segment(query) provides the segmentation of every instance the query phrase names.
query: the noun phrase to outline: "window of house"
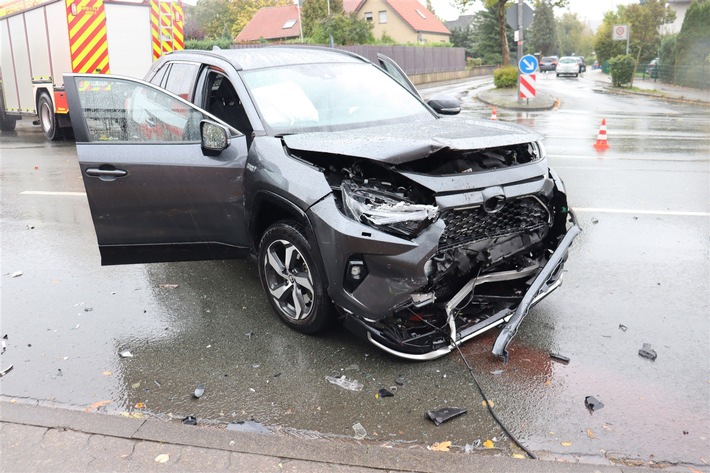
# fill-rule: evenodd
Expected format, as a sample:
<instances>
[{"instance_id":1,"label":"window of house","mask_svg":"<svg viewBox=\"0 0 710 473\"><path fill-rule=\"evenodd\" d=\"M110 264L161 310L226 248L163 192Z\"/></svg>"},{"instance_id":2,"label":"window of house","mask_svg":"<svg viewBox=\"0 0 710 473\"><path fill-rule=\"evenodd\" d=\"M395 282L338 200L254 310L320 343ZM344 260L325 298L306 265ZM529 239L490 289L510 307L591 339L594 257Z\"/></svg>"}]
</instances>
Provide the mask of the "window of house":
<instances>
[{"instance_id":1,"label":"window of house","mask_svg":"<svg viewBox=\"0 0 710 473\"><path fill-rule=\"evenodd\" d=\"M283 26L282 29L289 29L293 27L296 23L297 20L293 19L292 20L288 20Z\"/></svg>"},{"instance_id":2,"label":"window of house","mask_svg":"<svg viewBox=\"0 0 710 473\"><path fill-rule=\"evenodd\" d=\"M371 12L365 12L364 15L365 20L371 22L373 21L373 13Z\"/></svg>"},{"instance_id":3,"label":"window of house","mask_svg":"<svg viewBox=\"0 0 710 473\"><path fill-rule=\"evenodd\" d=\"M387 11L379 11L379 23L387 23Z\"/></svg>"},{"instance_id":4,"label":"window of house","mask_svg":"<svg viewBox=\"0 0 710 473\"><path fill-rule=\"evenodd\" d=\"M416 9L416 13L423 19L426 19L426 16L418 9Z\"/></svg>"}]
</instances>

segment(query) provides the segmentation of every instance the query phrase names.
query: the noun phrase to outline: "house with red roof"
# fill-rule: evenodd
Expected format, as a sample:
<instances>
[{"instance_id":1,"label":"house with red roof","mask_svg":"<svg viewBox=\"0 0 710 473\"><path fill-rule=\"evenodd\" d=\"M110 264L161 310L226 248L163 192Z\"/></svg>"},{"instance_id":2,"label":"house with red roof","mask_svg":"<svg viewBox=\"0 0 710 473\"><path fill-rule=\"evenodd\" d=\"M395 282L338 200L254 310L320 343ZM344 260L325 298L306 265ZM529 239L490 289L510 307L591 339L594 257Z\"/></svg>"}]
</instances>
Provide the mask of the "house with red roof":
<instances>
[{"instance_id":1,"label":"house with red roof","mask_svg":"<svg viewBox=\"0 0 710 473\"><path fill-rule=\"evenodd\" d=\"M301 26L298 9L298 5L293 4L283 6L267 7L260 9L246 26L242 30L235 39L235 43L244 43L264 41L271 42L285 41L300 38L301 34Z\"/></svg>"},{"instance_id":2,"label":"house with red roof","mask_svg":"<svg viewBox=\"0 0 710 473\"><path fill-rule=\"evenodd\" d=\"M450 32L441 21L417 0L363 0L357 9L359 18L363 18L373 23L373 33L376 38L381 38L384 33L399 43L430 43L449 42Z\"/></svg>"}]
</instances>

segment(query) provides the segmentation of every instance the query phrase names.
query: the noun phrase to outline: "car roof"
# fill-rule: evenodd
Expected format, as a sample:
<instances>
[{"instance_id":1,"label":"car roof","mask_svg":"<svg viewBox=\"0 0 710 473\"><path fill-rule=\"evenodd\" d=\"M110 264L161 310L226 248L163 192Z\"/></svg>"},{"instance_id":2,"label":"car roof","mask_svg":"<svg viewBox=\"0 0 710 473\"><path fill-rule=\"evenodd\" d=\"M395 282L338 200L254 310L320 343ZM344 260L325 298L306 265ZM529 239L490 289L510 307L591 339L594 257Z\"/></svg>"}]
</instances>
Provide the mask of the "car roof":
<instances>
[{"instance_id":1,"label":"car roof","mask_svg":"<svg viewBox=\"0 0 710 473\"><path fill-rule=\"evenodd\" d=\"M186 50L173 52L168 55L171 59L176 59L180 56L209 56L227 60L238 70L250 70L287 65L298 65L324 63L358 63L369 62L364 58L351 52L336 49L320 47L283 46L229 49L214 49L209 51L199 50Z\"/></svg>"}]
</instances>

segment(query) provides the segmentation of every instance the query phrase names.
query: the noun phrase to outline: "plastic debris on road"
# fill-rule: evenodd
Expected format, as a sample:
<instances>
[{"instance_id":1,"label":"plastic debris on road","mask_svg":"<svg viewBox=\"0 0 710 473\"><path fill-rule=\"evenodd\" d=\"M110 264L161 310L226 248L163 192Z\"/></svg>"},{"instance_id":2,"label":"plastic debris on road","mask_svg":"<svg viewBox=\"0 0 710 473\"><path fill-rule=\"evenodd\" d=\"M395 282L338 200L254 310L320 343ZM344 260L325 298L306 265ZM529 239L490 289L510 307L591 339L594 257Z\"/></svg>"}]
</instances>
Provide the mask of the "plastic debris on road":
<instances>
[{"instance_id":1,"label":"plastic debris on road","mask_svg":"<svg viewBox=\"0 0 710 473\"><path fill-rule=\"evenodd\" d=\"M364 439L366 437L367 433L363 426L358 422L352 426L354 431L355 431L355 439L360 440Z\"/></svg>"},{"instance_id":2,"label":"plastic debris on road","mask_svg":"<svg viewBox=\"0 0 710 473\"><path fill-rule=\"evenodd\" d=\"M454 418L462 415L466 413L467 409L455 407L446 407L448 408L443 408L433 411L427 411L428 418L434 422L434 424L438 426Z\"/></svg>"},{"instance_id":3,"label":"plastic debris on road","mask_svg":"<svg viewBox=\"0 0 710 473\"><path fill-rule=\"evenodd\" d=\"M227 430L234 431L254 433L267 434L273 433L262 424L258 422L250 420L246 421L232 422L227 425Z\"/></svg>"},{"instance_id":4,"label":"plastic debris on road","mask_svg":"<svg viewBox=\"0 0 710 473\"><path fill-rule=\"evenodd\" d=\"M570 360L571 359L563 355L555 353L550 353L550 357L554 360L564 364L568 364Z\"/></svg>"},{"instance_id":5,"label":"plastic debris on road","mask_svg":"<svg viewBox=\"0 0 710 473\"><path fill-rule=\"evenodd\" d=\"M21 271L17 271L11 274L12 279L13 278L16 278L22 276L23 274L23 272Z\"/></svg>"},{"instance_id":6,"label":"plastic debris on road","mask_svg":"<svg viewBox=\"0 0 710 473\"><path fill-rule=\"evenodd\" d=\"M404 377L401 375L400 375L396 377L394 381L398 386L404 386L405 382L406 382Z\"/></svg>"},{"instance_id":7,"label":"plastic debris on road","mask_svg":"<svg viewBox=\"0 0 710 473\"><path fill-rule=\"evenodd\" d=\"M656 361L657 355L656 351L652 349L650 344L648 343L643 343L643 347L638 351L638 354L642 357L646 358L652 361Z\"/></svg>"},{"instance_id":8,"label":"plastic debris on road","mask_svg":"<svg viewBox=\"0 0 710 473\"><path fill-rule=\"evenodd\" d=\"M619 329L625 332L628 330L628 327L622 324L619 324Z\"/></svg>"},{"instance_id":9,"label":"plastic debris on road","mask_svg":"<svg viewBox=\"0 0 710 473\"><path fill-rule=\"evenodd\" d=\"M390 391L384 388L381 388L378 393L380 398L389 397L394 397L394 394Z\"/></svg>"},{"instance_id":10,"label":"plastic debris on road","mask_svg":"<svg viewBox=\"0 0 710 473\"><path fill-rule=\"evenodd\" d=\"M339 377L327 376L324 378L329 382L339 386L344 389L356 392L360 392L363 388L363 384L356 380L350 379L343 375Z\"/></svg>"},{"instance_id":11,"label":"plastic debris on road","mask_svg":"<svg viewBox=\"0 0 710 473\"><path fill-rule=\"evenodd\" d=\"M585 397L585 406L590 412L591 413L604 407L604 404L593 396L589 396Z\"/></svg>"},{"instance_id":12,"label":"plastic debris on road","mask_svg":"<svg viewBox=\"0 0 710 473\"><path fill-rule=\"evenodd\" d=\"M4 376L11 371L14 367L14 365L11 365L1 371L0 372L0 377L2 377Z\"/></svg>"},{"instance_id":13,"label":"plastic debris on road","mask_svg":"<svg viewBox=\"0 0 710 473\"><path fill-rule=\"evenodd\" d=\"M193 393L193 395L195 398L199 398L204 394L205 390L205 384L200 383L196 388Z\"/></svg>"},{"instance_id":14,"label":"plastic debris on road","mask_svg":"<svg viewBox=\"0 0 710 473\"><path fill-rule=\"evenodd\" d=\"M169 456L168 454L160 454L155 458L155 462L160 463L166 463L168 462L170 457Z\"/></svg>"},{"instance_id":15,"label":"plastic debris on road","mask_svg":"<svg viewBox=\"0 0 710 473\"><path fill-rule=\"evenodd\" d=\"M197 419L193 416L188 416L182 419L182 423L186 425L197 425Z\"/></svg>"},{"instance_id":16,"label":"plastic debris on road","mask_svg":"<svg viewBox=\"0 0 710 473\"><path fill-rule=\"evenodd\" d=\"M125 350L121 352L120 351L119 356L122 358L132 358L133 356L133 355L129 350Z\"/></svg>"},{"instance_id":17,"label":"plastic debris on road","mask_svg":"<svg viewBox=\"0 0 710 473\"><path fill-rule=\"evenodd\" d=\"M3 353L6 351L7 345L8 335L6 334L2 337L1 341L2 349L1 353Z\"/></svg>"}]
</instances>

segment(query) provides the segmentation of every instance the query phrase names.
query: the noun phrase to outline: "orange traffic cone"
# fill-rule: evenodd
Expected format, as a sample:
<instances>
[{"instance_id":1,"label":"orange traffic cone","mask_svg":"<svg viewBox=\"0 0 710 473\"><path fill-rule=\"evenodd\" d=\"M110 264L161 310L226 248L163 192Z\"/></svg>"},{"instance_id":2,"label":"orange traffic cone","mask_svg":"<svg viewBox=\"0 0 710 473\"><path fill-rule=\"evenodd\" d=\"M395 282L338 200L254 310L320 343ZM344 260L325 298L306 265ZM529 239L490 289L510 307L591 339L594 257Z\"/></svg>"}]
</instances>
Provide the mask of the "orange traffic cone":
<instances>
[{"instance_id":1,"label":"orange traffic cone","mask_svg":"<svg viewBox=\"0 0 710 473\"><path fill-rule=\"evenodd\" d=\"M495 106L492 110L492 113L490 119L493 120L497 120L497 114Z\"/></svg>"},{"instance_id":2,"label":"orange traffic cone","mask_svg":"<svg viewBox=\"0 0 710 473\"><path fill-rule=\"evenodd\" d=\"M594 147L598 150L607 150L610 146L607 140L606 124L606 120L602 119L596 143L595 142Z\"/></svg>"}]
</instances>

